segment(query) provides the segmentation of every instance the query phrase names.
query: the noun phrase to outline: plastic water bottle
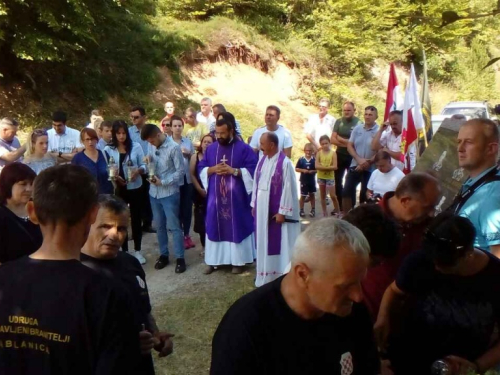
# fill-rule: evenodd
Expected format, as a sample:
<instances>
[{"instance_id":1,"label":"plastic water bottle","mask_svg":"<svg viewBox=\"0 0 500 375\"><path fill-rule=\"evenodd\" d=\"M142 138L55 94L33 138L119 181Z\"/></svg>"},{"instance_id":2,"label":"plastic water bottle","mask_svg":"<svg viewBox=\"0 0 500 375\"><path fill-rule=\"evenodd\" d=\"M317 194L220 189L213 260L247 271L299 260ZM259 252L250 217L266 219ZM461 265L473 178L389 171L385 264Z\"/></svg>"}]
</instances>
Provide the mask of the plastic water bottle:
<instances>
[{"instance_id":1,"label":"plastic water bottle","mask_svg":"<svg viewBox=\"0 0 500 375\"><path fill-rule=\"evenodd\" d=\"M449 363L445 360L439 359L441 360L436 360L432 365L431 369L431 373L434 375L451 375L452 373L452 369Z\"/></svg>"}]
</instances>

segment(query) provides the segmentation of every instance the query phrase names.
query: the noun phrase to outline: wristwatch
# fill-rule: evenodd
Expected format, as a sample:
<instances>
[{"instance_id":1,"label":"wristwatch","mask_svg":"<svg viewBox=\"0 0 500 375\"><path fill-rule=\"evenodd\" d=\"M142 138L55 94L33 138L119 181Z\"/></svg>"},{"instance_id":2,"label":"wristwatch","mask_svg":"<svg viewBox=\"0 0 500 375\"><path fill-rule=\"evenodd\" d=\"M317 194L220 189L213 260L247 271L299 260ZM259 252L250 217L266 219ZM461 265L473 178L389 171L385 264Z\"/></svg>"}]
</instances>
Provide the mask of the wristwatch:
<instances>
[{"instance_id":1,"label":"wristwatch","mask_svg":"<svg viewBox=\"0 0 500 375\"><path fill-rule=\"evenodd\" d=\"M235 169L233 173L233 176L238 177L239 173L239 169Z\"/></svg>"}]
</instances>

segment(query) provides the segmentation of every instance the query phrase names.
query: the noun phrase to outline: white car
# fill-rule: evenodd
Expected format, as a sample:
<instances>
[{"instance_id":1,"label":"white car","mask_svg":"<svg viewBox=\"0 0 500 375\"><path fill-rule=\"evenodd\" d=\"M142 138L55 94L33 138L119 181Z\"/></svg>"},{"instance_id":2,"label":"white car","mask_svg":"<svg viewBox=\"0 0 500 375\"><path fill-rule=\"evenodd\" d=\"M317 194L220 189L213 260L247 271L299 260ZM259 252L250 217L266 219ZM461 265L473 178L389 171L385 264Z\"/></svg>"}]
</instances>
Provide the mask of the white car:
<instances>
[{"instance_id":1,"label":"white car","mask_svg":"<svg viewBox=\"0 0 500 375\"><path fill-rule=\"evenodd\" d=\"M487 101L467 101L462 102L451 102L447 104L441 112L440 115L450 117L453 115L458 114L464 115L468 120L473 118L477 118L496 119L496 115L494 112L493 108L489 105Z\"/></svg>"}]
</instances>

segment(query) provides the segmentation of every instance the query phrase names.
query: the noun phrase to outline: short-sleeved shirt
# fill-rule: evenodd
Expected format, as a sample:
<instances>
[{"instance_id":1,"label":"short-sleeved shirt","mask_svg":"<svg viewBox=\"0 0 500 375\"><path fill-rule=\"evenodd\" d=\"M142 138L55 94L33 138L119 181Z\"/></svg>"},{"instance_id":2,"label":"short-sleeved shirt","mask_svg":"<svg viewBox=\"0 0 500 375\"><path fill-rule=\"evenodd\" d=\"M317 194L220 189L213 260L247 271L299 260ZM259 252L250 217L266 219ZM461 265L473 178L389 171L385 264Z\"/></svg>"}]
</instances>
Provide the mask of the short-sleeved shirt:
<instances>
[{"instance_id":1,"label":"short-sleeved shirt","mask_svg":"<svg viewBox=\"0 0 500 375\"><path fill-rule=\"evenodd\" d=\"M293 147L292 137L290 131L283 126L279 124L277 130L271 131L278 136L279 144L279 150L282 151L287 148ZM254 149L260 149L260 139L262 135L268 132L267 126L262 126L264 127L259 128L254 131L250 145ZM259 151L259 159L263 155L262 151Z\"/></svg>"},{"instance_id":2,"label":"short-sleeved shirt","mask_svg":"<svg viewBox=\"0 0 500 375\"><path fill-rule=\"evenodd\" d=\"M349 142L352 143L357 154L362 158L367 159L371 159L375 155L375 151L372 150L372 141L376 134L378 130L379 126L375 124L370 128L366 128L364 124L358 124L353 130L349 139ZM358 165L357 161L353 158L351 163L351 167L354 167ZM370 168L373 169L373 166Z\"/></svg>"},{"instance_id":3,"label":"short-sleeved shirt","mask_svg":"<svg viewBox=\"0 0 500 375\"><path fill-rule=\"evenodd\" d=\"M228 311L222 320L213 338L212 349L211 375L226 375L230 374L247 375L270 375L285 374L289 375L322 374L327 370L328 374L337 375L366 375L379 374L379 358L373 336L372 324L365 307L361 304L354 304L350 316L342 317L327 313L317 319L305 320L296 315L286 302L280 290L283 276L241 297Z\"/></svg>"},{"instance_id":4,"label":"short-sleeved shirt","mask_svg":"<svg viewBox=\"0 0 500 375\"><path fill-rule=\"evenodd\" d=\"M196 119L198 123L202 123L206 124L208 130L211 126L216 123L216 119L213 115L213 113L210 113L208 117L205 117L202 112L198 112L196 116Z\"/></svg>"},{"instance_id":5,"label":"short-sleeved shirt","mask_svg":"<svg viewBox=\"0 0 500 375\"><path fill-rule=\"evenodd\" d=\"M83 264L96 271L100 274L112 280L124 293L128 294L129 298L132 302L132 311L135 322L134 326L137 333L137 340L139 340L139 333L142 329L142 323L150 331L153 327L148 327L148 316L151 312L151 307L145 272L137 259L131 255L125 252L119 252L116 258L110 259L98 259L82 253L80 259ZM152 365L152 356L142 356L137 352L138 362L137 370L131 373L131 375L154 375L154 369Z\"/></svg>"},{"instance_id":6,"label":"short-sleeved shirt","mask_svg":"<svg viewBox=\"0 0 500 375\"><path fill-rule=\"evenodd\" d=\"M326 135L331 138L336 118L327 113L323 119L320 118L319 114L315 114L310 116L304 127L304 132L309 135L319 144L319 140L321 136Z\"/></svg>"},{"instance_id":7,"label":"short-sleeved shirt","mask_svg":"<svg viewBox=\"0 0 500 375\"><path fill-rule=\"evenodd\" d=\"M381 196L390 191L395 191L398 185L401 180L405 175L399 168L393 167L392 170L387 173L383 173L377 169L372 172L370 179L367 186L368 189Z\"/></svg>"},{"instance_id":8,"label":"short-sleeved shirt","mask_svg":"<svg viewBox=\"0 0 500 375\"><path fill-rule=\"evenodd\" d=\"M395 152L401 152L401 142L402 134L398 135L394 134L393 129L389 129L384 131L380 139L380 143L382 147L387 147L390 151ZM416 149L414 144L410 146L409 151L410 163L411 169L412 171L416 164ZM404 164L401 160L397 160L391 157L391 163L401 170L404 170Z\"/></svg>"},{"instance_id":9,"label":"short-sleeved shirt","mask_svg":"<svg viewBox=\"0 0 500 375\"><path fill-rule=\"evenodd\" d=\"M48 152L54 152L71 153L76 148L83 148L80 137L80 132L77 130L66 126L64 134L59 134L52 128L47 131L48 139Z\"/></svg>"},{"instance_id":10,"label":"short-sleeved shirt","mask_svg":"<svg viewBox=\"0 0 500 375\"><path fill-rule=\"evenodd\" d=\"M349 140L351 136L351 133L356 126L362 122L356 117L354 117L349 120L343 117L336 120L334 126L333 132L338 133L336 134L345 139ZM350 155L346 147L341 146L337 146L336 150L338 154Z\"/></svg>"},{"instance_id":11,"label":"short-sleeved shirt","mask_svg":"<svg viewBox=\"0 0 500 375\"><path fill-rule=\"evenodd\" d=\"M459 212L460 216L468 218L474 226L476 231L476 237L474 246L483 250L489 251L491 246L500 244L500 181L493 181L479 187L469 199L465 203ZM473 179L468 179L464 184L462 188L464 192L478 180L492 169L497 167L493 167L485 171ZM500 177L500 170L496 175Z\"/></svg>"},{"instance_id":12,"label":"short-sleeved shirt","mask_svg":"<svg viewBox=\"0 0 500 375\"><path fill-rule=\"evenodd\" d=\"M6 161L1 158L2 156L11 152L15 151L21 147L20 141L19 141L17 137L13 137L15 138L10 142L8 142L2 139L0 139L0 171L7 165L11 163ZM22 157L17 160L18 161L22 161Z\"/></svg>"},{"instance_id":13,"label":"short-sleeved shirt","mask_svg":"<svg viewBox=\"0 0 500 375\"><path fill-rule=\"evenodd\" d=\"M108 280L82 264L77 260L41 260L26 257L0 265L0 327L0 373L12 375L35 374L39 375L70 374L74 375L103 374L115 375L128 373L127 371L134 363L139 346L129 301L123 298L123 293L113 286Z\"/></svg>"},{"instance_id":14,"label":"short-sleeved shirt","mask_svg":"<svg viewBox=\"0 0 500 375\"><path fill-rule=\"evenodd\" d=\"M488 264L476 274L467 276L444 274L436 270L433 262L423 249L409 255L403 263L397 275L396 282L397 287L414 298L408 315L404 320L404 324L400 338L402 342L397 342L401 348L401 352L408 357L405 362L410 362L418 367L404 373L413 374L428 374L433 361L452 354L473 362L490 348L490 341L496 331L495 327L500 323L500 260L487 252ZM409 360L418 352L419 361Z\"/></svg>"},{"instance_id":15,"label":"short-sleeved shirt","mask_svg":"<svg viewBox=\"0 0 500 375\"><path fill-rule=\"evenodd\" d=\"M318 163L323 167L328 167L332 165L332 161L334 157L335 151L331 150L326 153L322 150L319 150L316 155ZM332 180L334 179L334 171L322 171L318 170L317 174L317 178L319 179Z\"/></svg>"},{"instance_id":16,"label":"short-sleeved shirt","mask_svg":"<svg viewBox=\"0 0 500 375\"><path fill-rule=\"evenodd\" d=\"M296 168L310 170L315 170L315 158L311 156L311 159L307 160L305 156L303 156L297 161L296 166ZM316 179L315 180L316 175L314 174L309 174L301 173L300 178L300 182L304 184L310 184L315 185Z\"/></svg>"}]
</instances>

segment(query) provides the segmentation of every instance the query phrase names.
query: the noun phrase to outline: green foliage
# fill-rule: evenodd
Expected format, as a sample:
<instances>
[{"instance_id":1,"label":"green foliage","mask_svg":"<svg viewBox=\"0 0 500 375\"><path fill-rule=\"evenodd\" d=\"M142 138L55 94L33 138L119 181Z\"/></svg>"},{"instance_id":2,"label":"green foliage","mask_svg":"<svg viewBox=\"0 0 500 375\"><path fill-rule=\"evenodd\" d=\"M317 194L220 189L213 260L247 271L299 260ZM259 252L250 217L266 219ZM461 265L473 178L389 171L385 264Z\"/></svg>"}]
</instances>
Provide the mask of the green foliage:
<instances>
[{"instance_id":1,"label":"green foliage","mask_svg":"<svg viewBox=\"0 0 500 375\"><path fill-rule=\"evenodd\" d=\"M478 40L474 39L471 44L470 48L457 55L457 73L454 82L456 86L459 100L478 100L494 98L498 97L498 92L495 83L495 72L492 67L484 68L490 59L486 46Z\"/></svg>"}]
</instances>

